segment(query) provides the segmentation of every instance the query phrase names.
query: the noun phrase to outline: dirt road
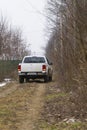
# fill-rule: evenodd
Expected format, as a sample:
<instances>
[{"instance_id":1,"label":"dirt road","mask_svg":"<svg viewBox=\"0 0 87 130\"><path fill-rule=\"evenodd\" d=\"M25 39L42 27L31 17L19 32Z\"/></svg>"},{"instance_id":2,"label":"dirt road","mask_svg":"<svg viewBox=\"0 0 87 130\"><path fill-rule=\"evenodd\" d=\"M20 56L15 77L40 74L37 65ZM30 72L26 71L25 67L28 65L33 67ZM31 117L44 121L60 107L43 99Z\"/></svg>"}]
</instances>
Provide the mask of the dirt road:
<instances>
[{"instance_id":1,"label":"dirt road","mask_svg":"<svg viewBox=\"0 0 87 130\"><path fill-rule=\"evenodd\" d=\"M3 115L0 118L0 129L5 130L31 130L35 129L35 125L36 121L40 118L40 112L42 111L44 103L44 98L45 90L47 85L42 82L43 83L37 82L32 82L30 83L26 83L22 84L14 83L9 85L5 88L1 90L0 91L0 110L0 115Z\"/></svg>"},{"instance_id":2,"label":"dirt road","mask_svg":"<svg viewBox=\"0 0 87 130\"><path fill-rule=\"evenodd\" d=\"M31 100L31 104L28 104L27 106L28 112L27 110L26 120L22 122L21 123L21 127L20 125L19 130L34 130L32 129L36 126L34 126L35 122L39 119L39 116L43 106L44 99L45 85L44 84L40 84L37 86L36 84L37 89L36 87L36 90L33 95Z\"/></svg>"}]
</instances>

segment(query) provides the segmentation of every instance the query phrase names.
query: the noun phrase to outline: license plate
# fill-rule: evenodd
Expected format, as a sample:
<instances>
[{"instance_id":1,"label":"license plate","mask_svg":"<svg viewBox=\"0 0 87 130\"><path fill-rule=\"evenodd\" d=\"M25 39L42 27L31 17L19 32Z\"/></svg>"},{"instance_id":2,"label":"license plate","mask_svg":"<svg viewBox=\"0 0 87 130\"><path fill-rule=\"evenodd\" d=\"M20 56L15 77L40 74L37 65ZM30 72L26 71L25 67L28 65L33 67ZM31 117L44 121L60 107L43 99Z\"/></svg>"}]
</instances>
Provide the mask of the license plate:
<instances>
[{"instance_id":1,"label":"license plate","mask_svg":"<svg viewBox=\"0 0 87 130\"><path fill-rule=\"evenodd\" d=\"M36 73L27 73L27 75L36 75Z\"/></svg>"}]
</instances>

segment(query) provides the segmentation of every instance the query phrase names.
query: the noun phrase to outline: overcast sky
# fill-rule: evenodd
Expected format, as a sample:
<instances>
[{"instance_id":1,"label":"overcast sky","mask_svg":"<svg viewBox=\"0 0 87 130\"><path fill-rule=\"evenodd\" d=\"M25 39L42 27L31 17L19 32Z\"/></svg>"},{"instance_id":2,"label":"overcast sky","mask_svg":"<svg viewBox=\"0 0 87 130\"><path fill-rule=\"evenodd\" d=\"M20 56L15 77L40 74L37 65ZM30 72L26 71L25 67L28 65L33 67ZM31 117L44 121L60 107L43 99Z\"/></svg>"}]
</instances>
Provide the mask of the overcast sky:
<instances>
[{"instance_id":1,"label":"overcast sky","mask_svg":"<svg viewBox=\"0 0 87 130\"><path fill-rule=\"evenodd\" d=\"M44 11L44 7L46 3L46 0L0 0L0 11L3 16L7 18L10 23L12 23L13 26L21 27L24 33L24 35L27 39L29 44L31 44L31 48L32 52L38 52L42 53L44 51L40 48L46 45L44 35L45 21L45 17L39 13L39 11L42 12Z\"/></svg>"}]
</instances>

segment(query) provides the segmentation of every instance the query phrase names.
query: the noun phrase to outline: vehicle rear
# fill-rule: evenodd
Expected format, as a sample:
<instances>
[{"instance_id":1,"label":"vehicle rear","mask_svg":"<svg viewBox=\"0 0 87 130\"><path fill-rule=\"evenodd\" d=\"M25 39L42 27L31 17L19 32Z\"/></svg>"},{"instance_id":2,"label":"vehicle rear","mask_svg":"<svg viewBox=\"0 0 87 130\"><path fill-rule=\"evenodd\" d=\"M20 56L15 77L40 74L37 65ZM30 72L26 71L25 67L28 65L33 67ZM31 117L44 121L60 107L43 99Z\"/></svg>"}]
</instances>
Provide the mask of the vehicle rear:
<instances>
[{"instance_id":1,"label":"vehicle rear","mask_svg":"<svg viewBox=\"0 0 87 130\"><path fill-rule=\"evenodd\" d=\"M44 78L45 80L45 78L48 73L48 67L46 58L43 56L26 56L26 58L25 56L22 62L22 64L21 62L18 66L19 81L20 83L24 82L24 80L25 78L27 82L30 78L31 79Z\"/></svg>"}]
</instances>

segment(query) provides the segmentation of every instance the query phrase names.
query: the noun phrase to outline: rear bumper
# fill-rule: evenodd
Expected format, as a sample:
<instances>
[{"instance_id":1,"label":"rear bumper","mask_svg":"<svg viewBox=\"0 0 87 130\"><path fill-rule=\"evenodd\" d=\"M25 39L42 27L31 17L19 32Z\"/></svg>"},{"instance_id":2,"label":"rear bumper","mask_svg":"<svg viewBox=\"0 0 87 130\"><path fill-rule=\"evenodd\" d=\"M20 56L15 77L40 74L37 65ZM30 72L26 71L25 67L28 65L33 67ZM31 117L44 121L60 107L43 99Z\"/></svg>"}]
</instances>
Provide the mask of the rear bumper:
<instances>
[{"instance_id":1,"label":"rear bumper","mask_svg":"<svg viewBox=\"0 0 87 130\"><path fill-rule=\"evenodd\" d=\"M39 78L43 78L48 74L45 72L32 72L34 73L26 72L19 72L18 75L24 78L35 79Z\"/></svg>"}]
</instances>

